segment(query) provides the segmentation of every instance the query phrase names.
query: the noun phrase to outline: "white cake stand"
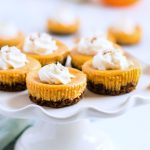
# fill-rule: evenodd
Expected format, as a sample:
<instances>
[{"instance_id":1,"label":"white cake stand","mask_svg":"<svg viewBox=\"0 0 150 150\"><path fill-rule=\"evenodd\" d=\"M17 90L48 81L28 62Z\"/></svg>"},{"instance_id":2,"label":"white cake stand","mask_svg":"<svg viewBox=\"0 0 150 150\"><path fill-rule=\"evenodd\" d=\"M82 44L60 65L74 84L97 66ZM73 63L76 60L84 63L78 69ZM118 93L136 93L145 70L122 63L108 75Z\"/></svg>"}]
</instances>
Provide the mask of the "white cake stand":
<instances>
[{"instance_id":1,"label":"white cake stand","mask_svg":"<svg viewBox=\"0 0 150 150\"><path fill-rule=\"evenodd\" d=\"M43 107L34 104L29 100L27 91L14 93L8 92L0 92L0 114L11 117L16 118L21 118L28 119L33 118L41 121L37 124L27 129L19 139L15 147L15 150L112 150L116 150L113 145L108 135L96 128L88 119L92 117L102 118L106 118L113 117L120 115L135 107L150 103L150 92L148 89L150 78L149 72L145 71L142 76L136 90L128 94L123 95L119 96L101 96L93 93L87 90L84 95L83 99L78 103L72 106L58 109ZM144 66L145 69L150 66Z\"/></svg>"}]
</instances>

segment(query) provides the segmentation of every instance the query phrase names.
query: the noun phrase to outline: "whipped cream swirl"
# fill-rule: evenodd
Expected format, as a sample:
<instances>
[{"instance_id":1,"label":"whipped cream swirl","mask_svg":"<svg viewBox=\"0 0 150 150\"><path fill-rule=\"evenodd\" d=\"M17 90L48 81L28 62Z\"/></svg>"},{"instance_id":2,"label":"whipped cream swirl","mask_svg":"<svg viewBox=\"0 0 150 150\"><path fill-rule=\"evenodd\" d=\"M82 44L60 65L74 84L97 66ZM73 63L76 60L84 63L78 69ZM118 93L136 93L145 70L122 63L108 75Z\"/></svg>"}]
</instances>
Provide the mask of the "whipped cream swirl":
<instances>
[{"instance_id":1,"label":"whipped cream swirl","mask_svg":"<svg viewBox=\"0 0 150 150\"><path fill-rule=\"evenodd\" d=\"M79 36L83 38L92 37L99 37L103 38L108 39L108 35L107 31L101 29L101 30L98 28L94 28L96 27L90 28L89 26L88 30L84 28L82 29L81 30Z\"/></svg>"},{"instance_id":2,"label":"whipped cream swirl","mask_svg":"<svg viewBox=\"0 0 150 150\"><path fill-rule=\"evenodd\" d=\"M113 31L119 32L123 32L129 34L133 33L134 32L136 27L136 23L130 18L121 18L120 20L116 21L112 27Z\"/></svg>"},{"instance_id":3,"label":"whipped cream swirl","mask_svg":"<svg viewBox=\"0 0 150 150\"><path fill-rule=\"evenodd\" d=\"M72 78L75 76L70 73L68 68L63 66L59 63L56 64L50 64L43 67L42 67L38 73L40 80L45 83L54 84L67 84L71 82L71 78Z\"/></svg>"},{"instance_id":4,"label":"whipped cream swirl","mask_svg":"<svg viewBox=\"0 0 150 150\"><path fill-rule=\"evenodd\" d=\"M109 70L126 69L128 68L130 64L126 57L123 55L122 51L118 50L114 50L116 51L108 51L100 52L96 55L94 57L92 61L92 63L94 67L95 68L99 70Z\"/></svg>"},{"instance_id":5,"label":"whipped cream swirl","mask_svg":"<svg viewBox=\"0 0 150 150\"><path fill-rule=\"evenodd\" d=\"M79 53L89 55L94 55L98 53L99 51L103 51L111 49L114 49L112 42L111 42L104 37L94 36L93 37L81 38L81 39L77 45L77 49Z\"/></svg>"},{"instance_id":6,"label":"whipped cream swirl","mask_svg":"<svg viewBox=\"0 0 150 150\"><path fill-rule=\"evenodd\" d=\"M29 35L25 40L23 47L23 51L27 53L30 53L42 55L47 55L53 53L56 49L57 51L57 48L56 41L52 39L53 38L49 35L45 33L36 33Z\"/></svg>"},{"instance_id":7,"label":"whipped cream swirl","mask_svg":"<svg viewBox=\"0 0 150 150\"><path fill-rule=\"evenodd\" d=\"M11 47L5 46L1 48L0 53L0 69L6 70L7 69L12 69L10 68L17 69L23 67L26 65L28 61L26 55L22 53L19 49L13 46Z\"/></svg>"},{"instance_id":8,"label":"whipped cream swirl","mask_svg":"<svg viewBox=\"0 0 150 150\"><path fill-rule=\"evenodd\" d=\"M65 8L61 9L56 11L58 12L55 12L55 13L51 19L52 19L57 22L61 24L67 25L71 25L75 23L77 19L77 18L74 12L69 9Z\"/></svg>"},{"instance_id":9,"label":"whipped cream swirl","mask_svg":"<svg viewBox=\"0 0 150 150\"><path fill-rule=\"evenodd\" d=\"M1 22L0 25L0 38L4 39L8 39L17 37L18 33L18 29L17 28L14 24L6 23Z\"/></svg>"}]
</instances>

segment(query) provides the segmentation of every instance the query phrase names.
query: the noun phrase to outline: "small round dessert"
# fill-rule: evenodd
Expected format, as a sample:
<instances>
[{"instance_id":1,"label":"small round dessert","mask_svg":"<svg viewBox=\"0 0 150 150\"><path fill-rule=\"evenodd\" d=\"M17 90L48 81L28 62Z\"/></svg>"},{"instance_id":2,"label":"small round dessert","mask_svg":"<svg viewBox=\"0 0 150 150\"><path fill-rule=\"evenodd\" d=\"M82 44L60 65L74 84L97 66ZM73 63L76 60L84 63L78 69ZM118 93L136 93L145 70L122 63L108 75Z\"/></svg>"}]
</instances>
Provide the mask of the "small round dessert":
<instances>
[{"instance_id":1,"label":"small round dessert","mask_svg":"<svg viewBox=\"0 0 150 150\"><path fill-rule=\"evenodd\" d=\"M49 19L47 22L47 28L48 32L61 35L65 35L72 34L78 31L80 24L80 22L78 18L73 24L64 24L56 22L55 20Z\"/></svg>"},{"instance_id":2,"label":"small round dessert","mask_svg":"<svg viewBox=\"0 0 150 150\"><path fill-rule=\"evenodd\" d=\"M90 36L92 37L82 38L81 38L79 42L76 45L74 49L70 52L70 57L71 55L72 60L71 62L73 67L78 69L81 70L82 70L82 65L87 61L93 58L93 56L97 54L99 51L103 51L108 49L112 49L113 47L121 49L120 48L118 45L114 44L110 41L108 40L104 37L94 36Z\"/></svg>"},{"instance_id":3,"label":"small round dessert","mask_svg":"<svg viewBox=\"0 0 150 150\"><path fill-rule=\"evenodd\" d=\"M0 90L7 91L21 91L26 89L26 76L29 71L35 70L40 68L41 67L40 63L36 60L32 58L28 57L26 57L26 55L22 53L21 52L20 50L13 46L14 47L12 47L5 46L1 48L0 53Z\"/></svg>"},{"instance_id":4,"label":"small round dessert","mask_svg":"<svg viewBox=\"0 0 150 150\"><path fill-rule=\"evenodd\" d=\"M16 27L13 25L12 24L0 23L0 47L7 45L10 46L16 46L21 42L24 40L24 34L22 32L18 31Z\"/></svg>"},{"instance_id":5,"label":"small round dessert","mask_svg":"<svg viewBox=\"0 0 150 150\"><path fill-rule=\"evenodd\" d=\"M86 75L82 72L78 70L72 68L68 68L63 66L59 63L55 64L50 64L43 67L38 71L32 72L29 73L27 77L27 86L29 94L30 99L35 103L42 106L46 106L51 107L58 108L72 105L78 102L82 96L86 87Z\"/></svg>"},{"instance_id":6,"label":"small round dessert","mask_svg":"<svg viewBox=\"0 0 150 150\"><path fill-rule=\"evenodd\" d=\"M134 58L125 57L121 52L117 51L105 51L107 52L100 53L95 56L94 56L93 60L91 60L87 62L83 65L82 69L85 74L87 74L87 88L91 91L98 94L109 95L115 95L124 94L130 92L135 89L139 79L141 71L141 67L137 60L133 59Z\"/></svg>"},{"instance_id":7,"label":"small round dessert","mask_svg":"<svg viewBox=\"0 0 150 150\"><path fill-rule=\"evenodd\" d=\"M28 36L23 43L18 46L27 56L32 57L38 60L41 64L43 66L47 64L59 62L63 64L65 64L67 56L68 56L69 52L69 51L66 45L61 42L57 40L55 40L49 35L45 33L35 33Z\"/></svg>"},{"instance_id":8,"label":"small round dessert","mask_svg":"<svg viewBox=\"0 0 150 150\"><path fill-rule=\"evenodd\" d=\"M78 30L80 26L80 22L78 18L77 18L73 12L67 9L62 10L63 9L58 10L53 16L54 17L49 18L47 22L47 28L48 32L55 33L53 34L65 35L72 34L78 31Z\"/></svg>"},{"instance_id":9,"label":"small round dessert","mask_svg":"<svg viewBox=\"0 0 150 150\"><path fill-rule=\"evenodd\" d=\"M137 44L141 41L142 33L141 27L137 24L134 23L133 20L129 19L123 19L125 20L121 19L123 20L118 21L112 26L108 29L109 34L113 36L116 41L116 43L120 44L121 45L132 45Z\"/></svg>"}]
</instances>

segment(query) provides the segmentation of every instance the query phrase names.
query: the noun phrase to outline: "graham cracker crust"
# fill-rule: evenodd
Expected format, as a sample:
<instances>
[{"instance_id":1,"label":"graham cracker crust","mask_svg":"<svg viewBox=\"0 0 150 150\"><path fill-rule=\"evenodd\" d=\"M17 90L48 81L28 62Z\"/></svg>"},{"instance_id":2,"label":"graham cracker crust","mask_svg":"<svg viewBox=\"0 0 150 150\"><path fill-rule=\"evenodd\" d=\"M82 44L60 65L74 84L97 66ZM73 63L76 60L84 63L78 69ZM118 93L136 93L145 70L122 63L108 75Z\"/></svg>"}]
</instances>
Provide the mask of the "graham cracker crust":
<instances>
[{"instance_id":1,"label":"graham cracker crust","mask_svg":"<svg viewBox=\"0 0 150 150\"><path fill-rule=\"evenodd\" d=\"M25 82L21 83L14 83L10 85L10 84L0 82L0 90L11 92L21 91L26 90L26 83Z\"/></svg>"},{"instance_id":2,"label":"graham cracker crust","mask_svg":"<svg viewBox=\"0 0 150 150\"><path fill-rule=\"evenodd\" d=\"M44 100L40 98L38 98L34 96L33 97L30 93L29 97L31 101L41 106L45 106L55 108L59 108L69 106L75 104L80 101L81 97L82 99L83 94L82 94L78 97L72 100L71 99L67 99L63 100L63 99L59 101L55 102L53 100L49 100L48 102L48 100Z\"/></svg>"},{"instance_id":3,"label":"graham cracker crust","mask_svg":"<svg viewBox=\"0 0 150 150\"><path fill-rule=\"evenodd\" d=\"M120 90L118 91L109 89L105 89L107 88L102 84L95 84L91 81L88 80L87 84L87 88L91 91L97 94L108 95L113 95L111 96L119 95L123 94L128 93L134 90L137 84L135 83L133 83L131 82L124 86L121 86Z\"/></svg>"}]
</instances>

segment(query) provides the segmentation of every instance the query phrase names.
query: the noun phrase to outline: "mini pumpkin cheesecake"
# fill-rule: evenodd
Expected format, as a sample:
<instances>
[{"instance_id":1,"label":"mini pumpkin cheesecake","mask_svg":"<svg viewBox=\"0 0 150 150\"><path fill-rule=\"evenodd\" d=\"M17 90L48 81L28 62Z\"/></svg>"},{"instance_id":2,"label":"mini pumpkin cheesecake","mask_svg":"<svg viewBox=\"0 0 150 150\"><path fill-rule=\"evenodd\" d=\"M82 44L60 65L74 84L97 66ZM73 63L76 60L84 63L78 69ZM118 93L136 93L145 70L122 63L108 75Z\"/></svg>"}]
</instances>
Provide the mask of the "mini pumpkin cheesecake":
<instances>
[{"instance_id":1,"label":"mini pumpkin cheesecake","mask_svg":"<svg viewBox=\"0 0 150 150\"><path fill-rule=\"evenodd\" d=\"M142 31L141 27L137 24L131 19L127 18L126 18L119 20L114 23L114 25L110 27L108 31L111 36L114 37L114 38L118 44L123 45L132 45L137 44L141 41L142 35Z\"/></svg>"},{"instance_id":2,"label":"mini pumpkin cheesecake","mask_svg":"<svg viewBox=\"0 0 150 150\"><path fill-rule=\"evenodd\" d=\"M10 46L16 46L21 42L24 40L24 34L22 32L18 31L18 29L14 26L16 25L4 23L0 23L0 47L7 45Z\"/></svg>"},{"instance_id":3,"label":"mini pumpkin cheesecake","mask_svg":"<svg viewBox=\"0 0 150 150\"><path fill-rule=\"evenodd\" d=\"M9 91L21 91L26 89L26 76L29 71L35 70L40 68L41 67L40 63L36 60L32 58L28 57L26 57L26 55L22 53L21 52L19 49L13 46L14 47L12 47L5 46L1 48L0 53L0 90Z\"/></svg>"},{"instance_id":4,"label":"mini pumpkin cheesecake","mask_svg":"<svg viewBox=\"0 0 150 150\"><path fill-rule=\"evenodd\" d=\"M50 64L43 67L39 70L38 71L30 72L27 77L27 86L29 94L30 100L39 105L57 108L63 107L67 106L72 105L78 102L82 96L84 91L86 87L86 75L82 72L78 70L72 68L68 68L63 66L59 63L55 64Z\"/></svg>"},{"instance_id":5,"label":"mini pumpkin cheesecake","mask_svg":"<svg viewBox=\"0 0 150 150\"><path fill-rule=\"evenodd\" d=\"M71 59L72 57L72 62L71 62L73 67L78 69L80 70L82 69L82 65L87 61L93 58L93 56L97 54L99 51L103 51L108 49L112 49L113 47L120 48L119 46L114 44L106 38L102 36L90 36L92 37L81 38L80 40L73 49L70 53Z\"/></svg>"},{"instance_id":6,"label":"mini pumpkin cheesecake","mask_svg":"<svg viewBox=\"0 0 150 150\"><path fill-rule=\"evenodd\" d=\"M57 40L55 40L49 35L45 33L36 33L29 35L21 45L19 45L19 47L27 56L32 57L38 60L42 65L43 66L47 64L59 62L63 64L65 64L65 62L69 52L67 46L61 42Z\"/></svg>"},{"instance_id":7,"label":"mini pumpkin cheesecake","mask_svg":"<svg viewBox=\"0 0 150 150\"><path fill-rule=\"evenodd\" d=\"M91 60L87 62L83 65L82 69L85 74L87 74L87 86L89 90L93 92L98 94L109 95L116 95L128 93L135 89L139 80L140 75L141 71L141 67L137 60L127 57L120 51L110 50L112 51L107 51L100 53L99 53Z\"/></svg>"},{"instance_id":8,"label":"mini pumpkin cheesecake","mask_svg":"<svg viewBox=\"0 0 150 150\"><path fill-rule=\"evenodd\" d=\"M48 19L47 24L47 28L48 32L50 32L56 34L65 35L72 34L78 31L80 25L80 21L79 20L71 10L67 9L61 9L56 12L55 12L53 16Z\"/></svg>"}]
</instances>

